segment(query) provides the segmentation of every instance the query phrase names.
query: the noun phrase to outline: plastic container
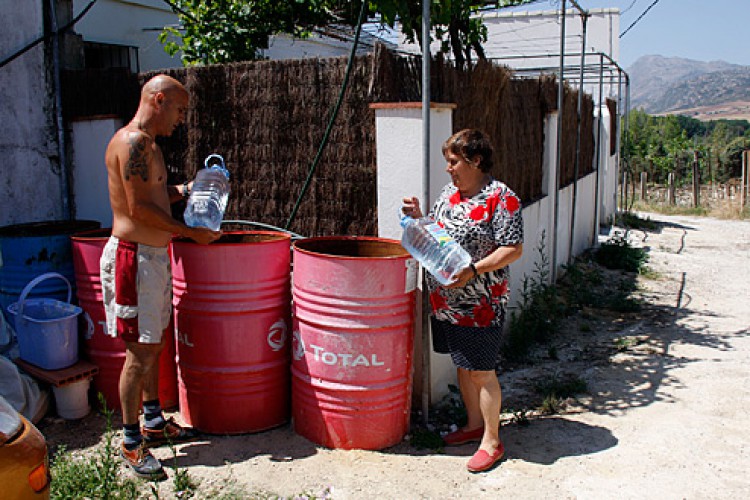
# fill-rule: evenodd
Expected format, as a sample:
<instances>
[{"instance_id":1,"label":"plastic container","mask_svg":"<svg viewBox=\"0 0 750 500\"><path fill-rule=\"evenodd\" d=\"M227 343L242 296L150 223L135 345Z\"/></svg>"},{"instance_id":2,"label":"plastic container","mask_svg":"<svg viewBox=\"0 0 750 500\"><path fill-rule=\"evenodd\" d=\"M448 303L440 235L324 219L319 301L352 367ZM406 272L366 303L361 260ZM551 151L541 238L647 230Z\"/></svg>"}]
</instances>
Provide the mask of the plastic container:
<instances>
[{"instance_id":1,"label":"plastic container","mask_svg":"<svg viewBox=\"0 0 750 500\"><path fill-rule=\"evenodd\" d=\"M62 419L73 420L84 418L90 411L90 406L88 400L88 392L91 380L87 378L58 387L53 385L53 390L57 412Z\"/></svg>"},{"instance_id":2,"label":"plastic container","mask_svg":"<svg viewBox=\"0 0 750 500\"><path fill-rule=\"evenodd\" d=\"M30 281L23 290L18 302L11 304L7 309L14 317L21 359L46 370L55 370L65 368L78 362L78 316L83 310L69 303L71 298L72 290L67 278L58 273L46 273ZM32 289L38 284L50 278L62 279L68 286L67 302L46 298L27 298Z\"/></svg>"},{"instance_id":3,"label":"plastic container","mask_svg":"<svg viewBox=\"0 0 750 500\"><path fill-rule=\"evenodd\" d=\"M204 163L205 168L199 171L193 184L184 214L185 223L192 227L206 227L216 231L220 229L221 224L227 204L230 187L229 182L229 173L225 166L223 158L217 154L212 154L207 157ZM212 159L218 159L220 163L209 166Z\"/></svg>"},{"instance_id":4,"label":"plastic container","mask_svg":"<svg viewBox=\"0 0 750 500\"><path fill-rule=\"evenodd\" d=\"M72 284L74 277L71 250L70 235L77 232L95 229L100 226L99 222L87 220L67 220L63 221L45 221L0 227L0 308L11 326L14 326L14 317L6 313L8 305L17 301L25 285L34 278L48 272L54 272L64 275ZM64 300L68 291L66 286L61 280L47 280L34 288L29 297L40 297Z\"/></svg>"},{"instance_id":5,"label":"plastic container","mask_svg":"<svg viewBox=\"0 0 750 500\"><path fill-rule=\"evenodd\" d=\"M443 285L452 284L456 273L470 265L471 257L448 233L445 229L441 227L430 218L415 219L408 216L402 216L400 225L404 228L401 244L409 253Z\"/></svg>"}]
</instances>

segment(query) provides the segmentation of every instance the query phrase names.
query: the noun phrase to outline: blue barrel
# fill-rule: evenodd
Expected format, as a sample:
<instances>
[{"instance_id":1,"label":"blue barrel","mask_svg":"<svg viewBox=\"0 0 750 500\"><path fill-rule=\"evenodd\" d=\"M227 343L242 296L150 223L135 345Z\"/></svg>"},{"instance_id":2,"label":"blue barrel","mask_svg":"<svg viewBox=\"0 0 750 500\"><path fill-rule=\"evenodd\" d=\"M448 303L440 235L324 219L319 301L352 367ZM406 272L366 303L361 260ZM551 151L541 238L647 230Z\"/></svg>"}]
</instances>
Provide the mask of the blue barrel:
<instances>
[{"instance_id":1,"label":"blue barrel","mask_svg":"<svg viewBox=\"0 0 750 500\"><path fill-rule=\"evenodd\" d=\"M100 228L100 222L88 220L73 220L71 221L46 221L0 227L0 305L7 320L13 324L14 318L7 313L7 306L17 301L26 284L38 276L50 272L56 272L63 275L70 283L75 283L75 277L70 236L78 232ZM43 297L65 300L68 293L68 286L61 280L48 280L33 289L29 297Z\"/></svg>"}]
</instances>

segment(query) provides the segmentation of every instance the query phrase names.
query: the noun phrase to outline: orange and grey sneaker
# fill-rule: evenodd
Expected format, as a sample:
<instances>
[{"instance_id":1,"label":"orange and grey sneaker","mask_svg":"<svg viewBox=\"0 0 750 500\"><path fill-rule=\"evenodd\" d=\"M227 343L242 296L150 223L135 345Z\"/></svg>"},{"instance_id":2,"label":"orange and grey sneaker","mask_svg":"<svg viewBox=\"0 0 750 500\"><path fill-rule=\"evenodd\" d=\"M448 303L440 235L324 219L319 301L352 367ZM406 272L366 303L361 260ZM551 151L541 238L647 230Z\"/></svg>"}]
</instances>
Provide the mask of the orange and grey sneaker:
<instances>
[{"instance_id":1,"label":"orange and grey sneaker","mask_svg":"<svg viewBox=\"0 0 750 500\"><path fill-rule=\"evenodd\" d=\"M173 418L169 418L163 428L159 429L150 429L146 427L142 427L143 442L146 447L157 447L167 443L176 444L193 440L199 437L199 433L195 429L188 427L183 427L176 423Z\"/></svg>"},{"instance_id":2,"label":"orange and grey sneaker","mask_svg":"<svg viewBox=\"0 0 750 500\"><path fill-rule=\"evenodd\" d=\"M145 442L141 442L134 450L128 450L122 443L120 453L125 462L137 476L153 480L161 480L167 476L160 463L150 452L145 446Z\"/></svg>"}]
</instances>

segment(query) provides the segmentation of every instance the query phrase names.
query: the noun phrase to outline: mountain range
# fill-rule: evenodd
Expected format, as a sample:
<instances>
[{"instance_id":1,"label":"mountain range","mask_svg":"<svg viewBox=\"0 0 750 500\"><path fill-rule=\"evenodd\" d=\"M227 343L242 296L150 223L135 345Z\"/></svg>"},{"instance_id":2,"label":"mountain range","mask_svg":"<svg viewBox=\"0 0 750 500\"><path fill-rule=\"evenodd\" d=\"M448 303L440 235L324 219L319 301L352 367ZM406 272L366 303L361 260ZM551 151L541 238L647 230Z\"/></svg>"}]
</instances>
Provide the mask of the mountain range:
<instances>
[{"instance_id":1,"label":"mountain range","mask_svg":"<svg viewBox=\"0 0 750 500\"><path fill-rule=\"evenodd\" d=\"M693 117L701 120L738 119L750 120L750 66L737 65L722 61L704 62L683 58L648 55L638 59L626 70L630 78L631 94L631 109L639 108L650 114L679 114Z\"/></svg>"}]
</instances>

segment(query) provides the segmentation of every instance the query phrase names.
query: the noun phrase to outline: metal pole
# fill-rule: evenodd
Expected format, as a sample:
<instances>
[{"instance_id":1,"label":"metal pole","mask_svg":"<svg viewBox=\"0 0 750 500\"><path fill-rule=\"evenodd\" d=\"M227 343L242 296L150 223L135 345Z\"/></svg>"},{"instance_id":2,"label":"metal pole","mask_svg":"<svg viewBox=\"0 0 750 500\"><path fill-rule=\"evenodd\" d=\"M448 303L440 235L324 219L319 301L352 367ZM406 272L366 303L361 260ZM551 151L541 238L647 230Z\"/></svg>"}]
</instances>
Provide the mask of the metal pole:
<instances>
[{"instance_id":1,"label":"metal pole","mask_svg":"<svg viewBox=\"0 0 750 500\"><path fill-rule=\"evenodd\" d=\"M694 151L694 160L692 166L693 177L692 181L693 191L693 207L700 207L700 183L699 160L699 155L698 151Z\"/></svg>"},{"instance_id":2,"label":"metal pole","mask_svg":"<svg viewBox=\"0 0 750 500\"><path fill-rule=\"evenodd\" d=\"M741 214L746 203L747 189L746 185L748 180L748 161L750 154L748 150L742 152L742 165L740 189L740 197L739 195L740 203L740 212Z\"/></svg>"},{"instance_id":3,"label":"metal pole","mask_svg":"<svg viewBox=\"0 0 750 500\"><path fill-rule=\"evenodd\" d=\"M573 262L574 253L575 231L575 223L577 203L577 192L578 188L577 184L578 178L580 158L581 129L582 119L582 108L584 88L583 74L585 62L585 50L587 27L588 13L581 13L582 27L582 42L578 97L577 108L577 132L575 150L575 154L573 186L571 214L570 233L568 256L568 263Z\"/></svg>"},{"instance_id":4,"label":"metal pole","mask_svg":"<svg viewBox=\"0 0 750 500\"><path fill-rule=\"evenodd\" d=\"M55 0L49 0L49 4L51 25L51 29L54 35L52 39L53 63L53 76L54 86L53 90L55 99L55 122L58 146L58 158L60 170L62 207L63 218L68 219L72 218L69 201L70 195L66 149L62 111L60 47L58 28L58 24Z\"/></svg>"},{"instance_id":5,"label":"metal pole","mask_svg":"<svg viewBox=\"0 0 750 500\"><path fill-rule=\"evenodd\" d=\"M553 218L552 244L551 273L552 283L556 283L557 273L557 249L559 210L559 191L560 187L562 139L564 96L564 83L563 79L565 48L565 28L566 0L562 0L561 9L560 59L560 64L558 76L558 89L557 104L558 110L557 133L557 147L555 165L554 217Z\"/></svg>"},{"instance_id":6,"label":"metal pole","mask_svg":"<svg viewBox=\"0 0 750 500\"><path fill-rule=\"evenodd\" d=\"M423 126L422 143L423 165L422 188L422 197L425 214L429 210L430 162L430 60L431 56L430 47L430 14L431 0L423 0L422 5L422 118ZM428 425L429 417L430 383L430 351L429 318L430 309L429 296L426 286L426 282L423 277L422 284L422 299L421 304L422 316L421 320L422 326L422 412L424 425Z\"/></svg>"},{"instance_id":7,"label":"metal pole","mask_svg":"<svg viewBox=\"0 0 750 500\"><path fill-rule=\"evenodd\" d=\"M618 159L617 163L617 174L616 178L619 178L622 171L621 163L622 159L620 152L620 143L622 132L622 122L621 118L622 114L622 72L619 72L618 77L618 98L616 118L616 124L618 132L617 136L616 153ZM621 205L620 210L624 212L626 191L626 186L624 181L620 189L620 201ZM615 212L613 221L616 225L617 216L616 189L615 191Z\"/></svg>"},{"instance_id":8,"label":"metal pole","mask_svg":"<svg viewBox=\"0 0 750 500\"><path fill-rule=\"evenodd\" d=\"M600 53L599 89L598 104L598 124L596 144L597 144L596 161L595 187L594 214L594 229L592 246L598 246L599 222L599 218L600 214L599 209L600 173L601 169L601 137L603 112L602 114L603 96L604 59Z\"/></svg>"}]
</instances>

